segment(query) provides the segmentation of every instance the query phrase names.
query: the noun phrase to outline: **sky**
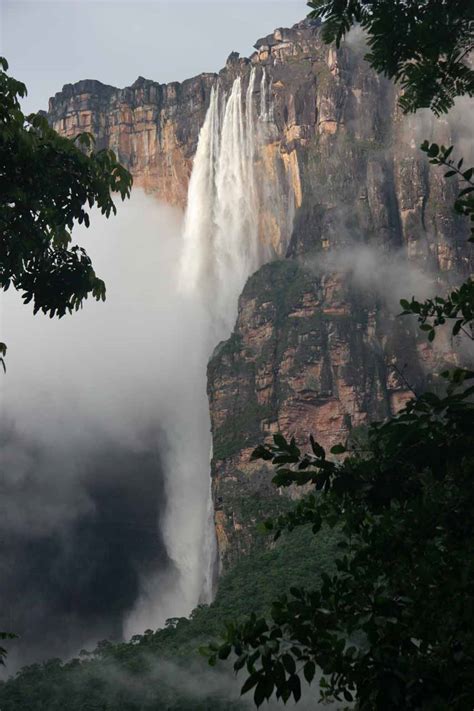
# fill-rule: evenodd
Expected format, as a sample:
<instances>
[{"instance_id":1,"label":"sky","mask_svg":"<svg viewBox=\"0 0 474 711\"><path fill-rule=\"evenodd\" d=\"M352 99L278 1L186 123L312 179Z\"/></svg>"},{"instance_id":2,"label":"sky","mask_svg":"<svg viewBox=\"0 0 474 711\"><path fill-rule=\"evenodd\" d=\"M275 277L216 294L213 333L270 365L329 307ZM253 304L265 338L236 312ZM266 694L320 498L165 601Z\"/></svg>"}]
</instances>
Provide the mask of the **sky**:
<instances>
[{"instance_id":1,"label":"sky","mask_svg":"<svg viewBox=\"0 0 474 711\"><path fill-rule=\"evenodd\" d=\"M238 51L243 56L249 56L257 39L270 33L277 27L291 26L305 17L308 9L304 0L0 0L0 53L8 59L11 74L28 86L28 96L23 106L27 112L47 108L48 98L61 90L64 84L86 79L95 79L119 87L131 85L139 75L160 82L180 81L203 72L220 71L231 51Z\"/></svg>"}]
</instances>

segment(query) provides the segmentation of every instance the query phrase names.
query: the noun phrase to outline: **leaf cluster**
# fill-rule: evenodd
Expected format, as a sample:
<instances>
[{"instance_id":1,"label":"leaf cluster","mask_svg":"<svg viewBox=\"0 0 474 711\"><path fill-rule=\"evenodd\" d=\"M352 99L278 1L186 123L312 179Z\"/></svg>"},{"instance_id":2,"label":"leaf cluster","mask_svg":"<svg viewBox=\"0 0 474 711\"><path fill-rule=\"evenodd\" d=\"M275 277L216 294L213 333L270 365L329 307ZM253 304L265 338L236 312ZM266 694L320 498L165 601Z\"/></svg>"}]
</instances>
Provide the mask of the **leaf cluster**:
<instances>
[{"instance_id":1,"label":"leaf cluster","mask_svg":"<svg viewBox=\"0 0 474 711\"><path fill-rule=\"evenodd\" d=\"M10 640L18 638L16 637L18 636L13 633L7 632L0 632L0 640ZM7 655L7 650L2 646L0 646L0 665L4 666L5 662L5 658Z\"/></svg>"},{"instance_id":2,"label":"leaf cluster","mask_svg":"<svg viewBox=\"0 0 474 711\"><path fill-rule=\"evenodd\" d=\"M449 320L455 321L452 327L452 335L456 336L462 332L470 339L473 339L471 327L474 313L474 283L472 279L468 279L459 288L455 289L445 297L435 297L419 303L413 296L410 302L403 298L400 303L403 309L402 315L415 314L420 325L420 329L427 333L429 341L434 341L436 333L436 328L443 325Z\"/></svg>"},{"instance_id":3,"label":"leaf cluster","mask_svg":"<svg viewBox=\"0 0 474 711\"><path fill-rule=\"evenodd\" d=\"M469 57L474 47L474 12L471 0L309 0L308 5L312 10L309 16L323 19L323 37L326 42L336 42L337 46L354 24L358 23L366 31L369 51L365 58L375 70L401 84L403 92L400 102L403 111L410 112L425 107L431 108L437 115L447 112L453 105L456 97L460 95L474 96L474 73L469 62Z\"/></svg>"},{"instance_id":4,"label":"leaf cluster","mask_svg":"<svg viewBox=\"0 0 474 711\"><path fill-rule=\"evenodd\" d=\"M95 151L93 135L83 132L73 141L61 136L49 126L46 117L40 114L23 115L19 100L26 95L26 86L7 74L8 63L0 57L0 288L6 290L11 286L20 291L25 303L32 302L34 311L60 317L79 308L90 293L96 300L105 299L105 284L96 275L89 257L84 249L76 245L71 246L71 230L76 223L89 227L90 218L87 210L96 205L106 217L117 212L112 193L118 193L122 199L130 196L132 177L119 163L112 150Z\"/></svg>"},{"instance_id":5,"label":"leaf cluster","mask_svg":"<svg viewBox=\"0 0 474 711\"><path fill-rule=\"evenodd\" d=\"M422 151L426 153L431 164L445 167L449 169L445 174L445 178L457 177L462 185L461 189L454 204L454 209L458 214L463 215L469 219L471 223L474 223L474 167L467 168L463 167L464 159L460 158L457 162L451 157L454 146L445 147L425 140L420 147ZM470 242L474 242L474 224L472 224Z\"/></svg>"}]
</instances>

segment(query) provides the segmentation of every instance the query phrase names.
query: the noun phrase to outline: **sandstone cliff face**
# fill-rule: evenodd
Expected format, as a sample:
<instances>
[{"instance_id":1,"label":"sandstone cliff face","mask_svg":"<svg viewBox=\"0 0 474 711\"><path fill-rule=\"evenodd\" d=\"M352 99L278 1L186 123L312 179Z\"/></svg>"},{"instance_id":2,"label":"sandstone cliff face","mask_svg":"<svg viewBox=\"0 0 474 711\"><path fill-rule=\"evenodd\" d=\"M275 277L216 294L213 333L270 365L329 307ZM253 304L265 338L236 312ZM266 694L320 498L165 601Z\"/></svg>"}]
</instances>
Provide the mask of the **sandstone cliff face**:
<instances>
[{"instance_id":1,"label":"sandstone cliff face","mask_svg":"<svg viewBox=\"0 0 474 711\"><path fill-rule=\"evenodd\" d=\"M361 427L397 412L412 394L409 388L421 391L433 370L456 358L448 343L439 343L433 351L410 321L397 318L399 298L422 281L427 291L465 275L471 268L468 257L466 225L451 210L457 186L447 183L440 172L430 168L418 148L424 137L448 144L456 140L456 127L442 121L435 126L429 116L406 118L399 113L395 88L369 70L357 45L334 50L321 44L317 30L303 26L292 31L279 32L259 42L252 61L265 64L273 83L277 145L270 147L282 155L294 189L296 212L286 260L266 265L250 279L240 299L238 320L231 339L217 348L208 369L208 386L214 442L213 479L217 535L221 566L229 566L255 543L255 523L285 505L285 492L276 492L270 483L272 473L264 464L249 462L252 448L278 430L304 445L310 432L327 448L345 439ZM380 272L378 279L370 275L370 268Z\"/></svg>"},{"instance_id":2,"label":"sandstone cliff face","mask_svg":"<svg viewBox=\"0 0 474 711\"><path fill-rule=\"evenodd\" d=\"M213 431L214 455L212 466L217 535L221 566L231 565L254 544L256 524L287 504L281 497L297 495L295 491L276 491L271 483L272 471L265 463L249 461L252 449L276 432L295 437L304 448L311 432L326 449L352 436L371 421L381 420L398 411L412 394L407 386L420 391L427 381L426 357L437 359L436 365L445 365L453 354L427 352L426 340L420 339L412 322L397 318L377 291L365 291L354 285L347 274L317 272L294 260L287 259L264 265L248 282L241 297L236 327L230 339L217 347L208 367L208 387Z\"/></svg>"},{"instance_id":3,"label":"sandstone cliff face","mask_svg":"<svg viewBox=\"0 0 474 711\"><path fill-rule=\"evenodd\" d=\"M121 90L90 81L67 86L50 101L50 118L57 129L69 136L88 129L98 137L99 146L110 146L134 175L136 182L169 203L184 206L192 161L212 86L218 79L225 92L238 74L246 86L252 66L257 70L255 101L260 102L260 80L265 69L273 114L259 159L261 189L274 196L260 214L261 237L272 243L280 260L262 267L249 281L241 297L236 327L230 339L217 347L208 367L208 388L214 444L212 472L220 566L230 566L252 544L254 523L287 500L270 485L271 473L260 464L248 461L253 447L275 431L294 436L303 444L310 432L327 447L374 419L381 419L398 410L410 394L407 384L416 389L424 387L429 369L455 357L449 347L431 350L409 321L397 319L397 296L412 296L395 288L419 281L438 283L456 280L470 271L466 226L451 210L456 187L428 165L417 146L426 137L447 145L456 140L456 126L424 116L402 117L393 86L370 70L363 59L364 49L357 36L337 50L322 43L317 25L304 22L291 29L280 29L256 43L256 52L247 60L232 53L220 75L206 74L179 84L162 85L139 78L132 87ZM357 275L357 263L366 267Z\"/></svg>"},{"instance_id":4,"label":"sandstone cliff face","mask_svg":"<svg viewBox=\"0 0 474 711\"><path fill-rule=\"evenodd\" d=\"M248 60L232 52L220 74L204 74L183 82L163 85L140 77L131 87L119 89L89 80L66 86L50 100L49 117L56 130L71 137L84 130L95 134L98 147L111 147L133 174L136 183L166 202L184 207L191 168L200 129L209 101L211 86L218 81L223 92L228 91L235 76L241 75L246 87L252 66L257 68L255 103L259 107L261 72L266 72L274 119L265 139L265 146L259 158L263 190L276 197L260 214L262 238L272 243L277 254L284 257L291 233L290 257L306 253L311 249L338 248L347 241L347 234L384 245L408 246L409 255L438 269L466 268L462 229L454 240L454 220L450 207L455 187L446 183L438 172L430 170L417 148L421 137L430 138L434 128L428 121L400 116L394 87L371 71L363 60L364 49L356 41L337 50L322 43L317 24L303 22L291 29L280 29L257 42L254 54ZM446 122L438 125L435 132L440 142L450 142L452 130ZM295 216L293 231L287 227L288 215Z\"/></svg>"},{"instance_id":5,"label":"sandstone cliff face","mask_svg":"<svg viewBox=\"0 0 474 711\"><path fill-rule=\"evenodd\" d=\"M49 116L54 128L64 135L72 137L83 131L90 131L95 135L98 148L108 147L115 151L119 159L132 173L136 184L157 195L164 201L174 205L184 206L186 200L187 188L200 127L203 122L212 84L216 75L204 74L188 81L163 85L139 77L131 87L119 89L89 80L66 86L49 101Z\"/></svg>"}]
</instances>

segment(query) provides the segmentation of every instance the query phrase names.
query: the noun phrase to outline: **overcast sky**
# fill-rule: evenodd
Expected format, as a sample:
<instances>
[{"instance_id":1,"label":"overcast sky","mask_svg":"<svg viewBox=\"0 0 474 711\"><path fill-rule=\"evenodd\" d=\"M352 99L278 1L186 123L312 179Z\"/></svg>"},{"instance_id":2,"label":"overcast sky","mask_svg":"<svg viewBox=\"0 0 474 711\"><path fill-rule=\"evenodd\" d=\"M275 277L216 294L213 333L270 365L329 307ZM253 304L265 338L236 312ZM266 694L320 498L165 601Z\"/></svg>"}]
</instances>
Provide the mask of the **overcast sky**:
<instances>
[{"instance_id":1,"label":"overcast sky","mask_svg":"<svg viewBox=\"0 0 474 711\"><path fill-rule=\"evenodd\" d=\"M29 94L25 106L26 110L47 109L47 99L66 84L90 77L120 87L130 85L139 75L161 82L185 79L204 71L219 71L231 50L248 57L255 41L277 27L290 26L308 14L305 0L20 0L0 0L0 52L9 61L11 74L27 84Z\"/></svg>"}]
</instances>

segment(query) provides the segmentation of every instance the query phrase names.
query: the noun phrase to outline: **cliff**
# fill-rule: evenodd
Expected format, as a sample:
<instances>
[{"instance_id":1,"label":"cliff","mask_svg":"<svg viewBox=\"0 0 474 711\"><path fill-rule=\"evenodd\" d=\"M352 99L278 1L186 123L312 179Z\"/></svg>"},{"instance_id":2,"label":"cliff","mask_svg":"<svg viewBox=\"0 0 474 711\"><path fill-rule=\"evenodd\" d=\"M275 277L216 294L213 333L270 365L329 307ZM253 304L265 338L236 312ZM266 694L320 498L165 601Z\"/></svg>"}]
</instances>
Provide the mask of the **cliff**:
<instances>
[{"instance_id":1,"label":"cliff","mask_svg":"<svg viewBox=\"0 0 474 711\"><path fill-rule=\"evenodd\" d=\"M212 469L216 527L221 566L230 566L251 546L254 524L283 500L271 485L269 470L248 460L253 447L274 431L295 435L302 445L310 431L326 447L344 439L374 419L381 419L397 411L413 390L424 388L433 366L457 359L448 341L431 350L410 321L397 318L398 298L421 286L427 291L458 279L470 271L464 223L451 211L457 185L444 180L441 172L431 169L418 147L424 137L448 145L456 140L457 125L445 121L434 124L428 116L402 117L393 85L372 72L364 60L363 39L353 32L339 51L322 43L317 23L303 22L290 29L280 29L255 44L256 51L246 60L233 53L219 75L207 74L179 83L164 85L140 78L130 88L118 89L90 80L67 86L50 101L49 114L54 127L69 136L86 129L96 134L99 146L110 146L134 175L137 183L169 203L184 206L192 161L213 84L218 76L225 91L238 73L247 83L251 67L258 68L257 95L264 68L270 89L273 116L260 161L263 190L267 184L279 198L259 215L262 238L271 242L281 259L264 266L250 278L240 299L237 323L230 339L217 347L208 367L208 388L214 445Z\"/></svg>"},{"instance_id":2,"label":"cliff","mask_svg":"<svg viewBox=\"0 0 474 711\"><path fill-rule=\"evenodd\" d=\"M97 148L109 147L115 151L119 159L132 173L136 184L151 192L158 193L161 199L171 204L185 205L188 182L200 127L203 121L214 75L203 75L184 82L162 85L139 77L130 88L118 89L93 80L81 81L73 85L67 85L50 100L48 114L54 128L62 134L71 137L82 131L92 132L96 138Z\"/></svg>"}]
</instances>

